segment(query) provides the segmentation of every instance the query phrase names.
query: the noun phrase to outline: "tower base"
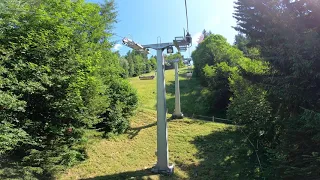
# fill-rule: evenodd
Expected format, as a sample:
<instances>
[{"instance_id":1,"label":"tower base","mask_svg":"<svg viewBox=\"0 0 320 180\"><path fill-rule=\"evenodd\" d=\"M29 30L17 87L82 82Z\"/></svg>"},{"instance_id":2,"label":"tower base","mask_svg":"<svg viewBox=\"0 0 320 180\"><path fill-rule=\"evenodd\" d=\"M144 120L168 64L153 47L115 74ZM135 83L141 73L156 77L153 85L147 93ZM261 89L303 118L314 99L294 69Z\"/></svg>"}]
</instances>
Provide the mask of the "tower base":
<instances>
[{"instance_id":1,"label":"tower base","mask_svg":"<svg viewBox=\"0 0 320 180\"><path fill-rule=\"evenodd\" d=\"M151 168L151 172L156 174L160 174L171 175L174 173L174 165L170 165L166 168L159 168L156 164L155 166Z\"/></svg>"},{"instance_id":2,"label":"tower base","mask_svg":"<svg viewBox=\"0 0 320 180\"><path fill-rule=\"evenodd\" d=\"M174 119L183 119L184 117L185 116L181 113L173 113L171 118Z\"/></svg>"}]
</instances>

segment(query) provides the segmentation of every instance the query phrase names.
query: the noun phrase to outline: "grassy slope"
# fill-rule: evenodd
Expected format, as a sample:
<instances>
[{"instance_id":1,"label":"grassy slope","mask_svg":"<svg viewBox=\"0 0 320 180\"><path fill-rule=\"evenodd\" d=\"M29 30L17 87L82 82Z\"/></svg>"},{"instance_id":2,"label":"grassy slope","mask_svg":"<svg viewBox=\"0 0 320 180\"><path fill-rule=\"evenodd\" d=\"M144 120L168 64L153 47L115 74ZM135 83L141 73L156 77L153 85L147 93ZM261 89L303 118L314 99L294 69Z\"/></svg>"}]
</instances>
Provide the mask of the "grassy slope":
<instances>
[{"instance_id":1,"label":"grassy slope","mask_svg":"<svg viewBox=\"0 0 320 180\"><path fill-rule=\"evenodd\" d=\"M206 114L207 108L203 106L199 106L205 97L201 92L202 88L196 78L188 79L186 78L185 74L188 70L185 68L180 71L179 79L180 85L181 103L181 107L182 111L188 115L192 115L193 113L202 115ZM138 90L138 94L140 102L140 107L148 109L155 110L156 101L156 80L150 81L144 80L140 80L136 77L137 78L131 78L130 82ZM174 101L175 85L174 81L175 79L174 74L174 70L168 70L165 72L166 86L166 90L167 94L166 94L168 113L171 114L174 110ZM150 75L155 73L149 73Z\"/></svg>"},{"instance_id":2,"label":"grassy slope","mask_svg":"<svg viewBox=\"0 0 320 180\"><path fill-rule=\"evenodd\" d=\"M163 176L151 174L147 169L152 167L156 160L155 152L156 148L156 113L155 109L156 85L156 80L140 80L137 78L130 79L133 86L138 89L138 93L140 102L138 112L132 119L131 124L131 128L127 133L108 140L102 139L89 133L90 141L88 145L87 151L89 158L85 161L62 174L59 179L213 179L234 179L240 172L237 167L237 163L232 162L233 153L237 151L237 144L239 144L238 136L234 131L232 126L197 120L193 120L186 118L182 120L173 120L168 123L169 143L169 150L170 162L175 163L175 172L173 176ZM190 113L201 108L195 108L201 104L194 102L199 101L200 87L195 80L187 80L181 75L181 95L182 109ZM167 94L167 103L169 112L173 112L174 102L174 85L174 70L166 70ZM185 73L182 69L181 74Z\"/></svg>"}]
</instances>

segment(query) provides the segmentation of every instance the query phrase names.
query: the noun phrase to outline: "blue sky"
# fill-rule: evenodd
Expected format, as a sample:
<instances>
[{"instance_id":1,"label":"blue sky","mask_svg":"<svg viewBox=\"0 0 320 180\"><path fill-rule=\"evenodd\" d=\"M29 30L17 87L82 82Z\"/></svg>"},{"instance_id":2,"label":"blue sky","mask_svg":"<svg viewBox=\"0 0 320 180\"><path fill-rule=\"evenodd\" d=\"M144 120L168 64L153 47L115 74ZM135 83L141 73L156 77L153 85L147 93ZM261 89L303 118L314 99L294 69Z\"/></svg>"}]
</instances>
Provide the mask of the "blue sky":
<instances>
[{"instance_id":1,"label":"blue sky","mask_svg":"<svg viewBox=\"0 0 320 180\"><path fill-rule=\"evenodd\" d=\"M161 42L172 42L175 36L183 36L183 28L187 28L185 12L184 0L115 0L117 5L118 17L117 16L118 22L115 26L114 31L117 35L130 38L142 45L145 44L153 44L157 43L157 37L161 36ZM210 30L215 34L220 34L227 38L229 43L234 43L234 36L238 33L231 27L236 25L236 20L231 16L234 11L234 0L187 0L189 23L189 29L190 33L193 37L193 47L191 47L191 52L193 51L196 45L196 41L203 29ZM118 49L123 56L131 49L121 44L120 37L115 36L111 39L118 42L113 49ZM105 1L103 0L87 0L87 2L102 3ZM182 53L185 57L189 57L189 51ZM155 51L151 50L152 55L156 53Z\"/></svg>"}]
</instances>

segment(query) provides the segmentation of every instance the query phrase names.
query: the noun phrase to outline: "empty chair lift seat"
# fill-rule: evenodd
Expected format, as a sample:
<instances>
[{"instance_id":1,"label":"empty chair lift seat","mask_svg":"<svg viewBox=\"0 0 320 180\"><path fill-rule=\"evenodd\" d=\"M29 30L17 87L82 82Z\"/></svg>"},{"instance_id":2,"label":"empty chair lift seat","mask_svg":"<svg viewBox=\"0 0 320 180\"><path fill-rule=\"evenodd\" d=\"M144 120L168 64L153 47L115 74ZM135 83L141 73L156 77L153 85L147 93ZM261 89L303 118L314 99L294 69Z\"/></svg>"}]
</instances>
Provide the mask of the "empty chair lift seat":
<instances>
[{"instance_id":1,"label":"empty chair lift seat","mask_svg":"<svg viewBox=\"0 0 320 180\"><path fill-rule=\"evenodd\" d=\"M139 79L142 80L153 80L155 76L151 75L153 76L139 76Z\"/></svg>"},{"instance_id":2,"label":"empty chair lift seat","mask_svg":"<svg viewBox=\"0 0 320 180\"><path fill-rule=\"evenodd\" d=\"M192 77L192 72L187 72L186 75L189 79L190 78Z\"/></svg>"}]
</instances>

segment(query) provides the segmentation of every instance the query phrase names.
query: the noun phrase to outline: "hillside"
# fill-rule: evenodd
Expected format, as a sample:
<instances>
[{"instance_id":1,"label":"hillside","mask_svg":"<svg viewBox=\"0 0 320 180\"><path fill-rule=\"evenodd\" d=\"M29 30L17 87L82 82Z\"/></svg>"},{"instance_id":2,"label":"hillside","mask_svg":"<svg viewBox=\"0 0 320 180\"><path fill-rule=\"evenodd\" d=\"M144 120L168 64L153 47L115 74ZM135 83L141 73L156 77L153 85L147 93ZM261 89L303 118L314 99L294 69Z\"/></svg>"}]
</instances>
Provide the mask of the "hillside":
<instances>
[{"instance_id":1,"label":"hillside","mask_svg":"<svg viewBox=\"0 0 320 180\"><path fill-rule=\"evenodd\" d=\"M133 86L137 89L140 102L138 111L131 121L131 128L127 133L107 140L99 138L98 134L87 133L89 138L87 150L88 158L87 160L66 171L59 179L195 179L206 179L214 177L225 179L233 179L239 175L240 171L237 167L239 164L233 161L233 155L238 149L239 140L233 126L222 124L186 118L182 120L172 120L168 123L169 143L169 154L170 162L175 163L175 171L174 175L169 177L151 174L148 168L152 167L156 161L155 153L156 147L156 127L155 94L156 80L139 80L138 77L130 79ZM193 107L197 106L201 106L201 103L193 103L197 96L199 97L200 87L195 79L187 80L183 75L186 70L182 70L180 74L181 86L181 94L182 109L192 113ZM166 70L167 94L168 108L170 113L173 109L174 93L174 70Z\"/></svg>"}]
</instances>

